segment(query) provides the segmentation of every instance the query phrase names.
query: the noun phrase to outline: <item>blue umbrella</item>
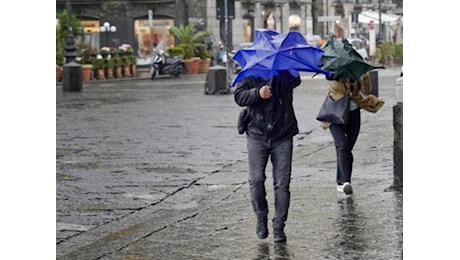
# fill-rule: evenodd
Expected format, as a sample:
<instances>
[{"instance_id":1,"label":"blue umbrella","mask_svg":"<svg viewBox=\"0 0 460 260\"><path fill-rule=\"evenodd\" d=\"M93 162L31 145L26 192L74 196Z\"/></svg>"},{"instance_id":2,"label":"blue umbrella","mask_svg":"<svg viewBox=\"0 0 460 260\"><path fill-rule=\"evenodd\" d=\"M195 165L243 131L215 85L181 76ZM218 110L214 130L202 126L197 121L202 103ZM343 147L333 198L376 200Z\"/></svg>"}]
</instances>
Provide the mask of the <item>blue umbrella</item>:
<instances>
[{"instance_id":1,"label":"blue umbrella","mask_svg":"<svg viewBox=\"0 0 460 260\"><path fill-rule=\"evenodd\" d=\"M292 31L280 34L269 30L263 30L256 33L255 41L253 45L242 49L237 52L233 59L241 65L242 69L234 80L231 86L234 86L246 76L258 76L268 81L274 76L280 76L280 71L288 71L291 75L295 77L299 76L299 71L322 73L329 76L330 72L321 69L321 58L323 53L322 49L308 45L304 37L298 31Z\"/></svg>"},{"instance_id":2,"label":"blue umbrella","mask_svg":"<svg viewBox=\"0 0 460 260\"><path fill-rule=\"evenodd\" d=\"M253 44L235 53L233 60L237 61L242 68L246 65L246 61L255 55L261 55L265 54L272 53L274 49L274 45L270 41L272 36L278 35L278 32L267 29L257 29L254 33L254 37L255 39Z\"/></svg>"}]
</instances>

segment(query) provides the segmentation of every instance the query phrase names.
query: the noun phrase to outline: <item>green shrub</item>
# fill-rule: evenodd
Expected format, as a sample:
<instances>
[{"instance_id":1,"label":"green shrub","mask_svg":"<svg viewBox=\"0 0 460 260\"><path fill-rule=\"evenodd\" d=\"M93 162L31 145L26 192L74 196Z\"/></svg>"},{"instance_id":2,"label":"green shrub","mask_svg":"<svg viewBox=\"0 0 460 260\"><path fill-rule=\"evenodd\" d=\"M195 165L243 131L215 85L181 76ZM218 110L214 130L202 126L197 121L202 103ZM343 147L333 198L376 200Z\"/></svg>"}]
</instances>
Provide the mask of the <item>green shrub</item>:
<instances>
[{"instance_id":1,"label":"green shrub","mask_svg":"<svg viewBox=\"0 0 460 260\"><path fill-rule=\"evenodd\" d=\"M194 50L193 45L189 44L179 44L179 48L180 46L184 51L183 59L187 60L188 59L192 59L190 58L194 57Z\"/></svg>"},{"instance_id":2,"label":"green shrub","mask_svg":"<svg viewBox=\"0 0 460 260\"><path fill-rule=\"evenodd\" d=\"M385 59L393 59L395 55L395 44L392 42L383 42L381 47L382 53L382 57Z\"/></svg>"},{"instance_id":3,"label":"green shrub","mask_svg":"<svg viewBox=\"0 0 460 260\"><path fill-rule=\"evenodd\" d=\"M169 49L168 52L169 56L173 57L176 56L180 56L182 58L184 57L185 53L184 49L180 46L176 46L174 47Z\"/></svg>"},{"instance_id":4,"label":"green shrub","mask_svg":"<svg viewBox=\"0 0 460 260\"><path fill-rule=\"evenodd\" d=\"M96 59L96 68L99 69L104 69L106 67L105 62L105 60L103 59Z\"/></svg>"},{"instance_id":5,"label":"green shrub","mask_svg":"<svg viewBox=\"0 0 460 260\"><path fill-rule=\"evenodd\" d=\"M197 56L203 59L211 58L211 54L209 50L207 49L207 45L205 44L195 44L195 56Z\"/></svg>"},{"instance_id":6,"label":"green shrub","mask_svg":"<svg viewBox=\"0 0 460 260\"><path fill-rule=\"evenodd\" d=\"M122 63L122 58L118 55L117 55L111 59L115 60L114 61L114 66L118 68L118 67L122 67L123 61Z\"/></svg>"},{"instance_id":7,"label":"green shrub","mask_svg":"<svg viewBox=\"0 0 460 260\"><path fill-rule=\"evenodd\" d=\"M123 65L127 67L129 67L131 64L131 60L130 56L125 56L121 59L123 59Z\"/></svg>"},{"instance_id":8,"label":"green shrub","mask_svg":"<svg viewBox=\"0 0 460 260\"><path fill-rule=\"evenodd\" d=\"M63 66L64 62L64 57L62 53L63 52L58 52L57 50L56 55L56 65L61 66Z\"/></svg>"},{"instance_id":9,"label":"green shrub","mask_svg":"<svg viewBox=\"0 0 460 260\"><path fill-rule=\"evenodd\" d=\"M129 56L130 60L130 64L132 65L136 65L137 63L137 57L135 55L131 55Z\"/></svg>"},{"instance_id":10,"label":"green shrub","mask_svg":"<svg viewBox=\"0 0 460 260\"><path fill-rule=\"evenodd\" d=\"M395 47L395 53L394 55L395 59L402 59L403 57L403 44L396 44Z\"/></svg>"},{"instance_id":11,"label":"green shrub","mask_svg":"<svg viewBox=\"0 0 460 260\"><path fill-rule=\"evenodd\" d=\"M180 46L184 48L184 54L183 59L189 59L198 56L195 50L195 44L201 44L207 36L211 35L211 33L207 31L197 31L193 23L189 23L187 26L181 25L177 27L175 26L169 29L169 31L178 41Z\"/></svg>"},{"instance_id":12,"label":"green shrub","mask_svg":"<svg viewBox=\"0 0 460 260\"><path fill-rule=\"evenodd\" d=\"M107 59L107 67L111 69L113 69L115 66L115 62L114 58L109 58L111 59Z\"/></svg>"}]
</instances>

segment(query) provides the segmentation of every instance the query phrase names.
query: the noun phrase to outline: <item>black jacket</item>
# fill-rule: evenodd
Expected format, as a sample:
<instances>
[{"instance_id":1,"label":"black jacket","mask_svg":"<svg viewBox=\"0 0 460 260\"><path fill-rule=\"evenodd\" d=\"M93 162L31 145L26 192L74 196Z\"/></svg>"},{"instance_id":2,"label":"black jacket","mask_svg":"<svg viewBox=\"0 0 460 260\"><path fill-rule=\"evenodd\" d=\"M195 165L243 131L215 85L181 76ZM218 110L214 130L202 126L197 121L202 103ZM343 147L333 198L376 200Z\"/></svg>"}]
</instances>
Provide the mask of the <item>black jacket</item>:
<instances>
[{"instance_id":1,"label":"black jacket","mask_svg":"<svg viewBox=\"0 0 460 260\"><path fill-rule=\"evenodd\" d=\"M271 84L272 88L272 97L269 99L262 99L259 95L259 90L262 86L266 85L266 81L258 77L249 76L243 79L238 85L234 93L235 102L242 107L247 106L249 114L246 134L251 137L266 140L270 139L275 141L296 135L299 131L298 126L293 107L293 89L299 85L301 81L299 77L295 78L287 72L281 76L284 80L274 77Z\"/></svg>"}]
</instances>

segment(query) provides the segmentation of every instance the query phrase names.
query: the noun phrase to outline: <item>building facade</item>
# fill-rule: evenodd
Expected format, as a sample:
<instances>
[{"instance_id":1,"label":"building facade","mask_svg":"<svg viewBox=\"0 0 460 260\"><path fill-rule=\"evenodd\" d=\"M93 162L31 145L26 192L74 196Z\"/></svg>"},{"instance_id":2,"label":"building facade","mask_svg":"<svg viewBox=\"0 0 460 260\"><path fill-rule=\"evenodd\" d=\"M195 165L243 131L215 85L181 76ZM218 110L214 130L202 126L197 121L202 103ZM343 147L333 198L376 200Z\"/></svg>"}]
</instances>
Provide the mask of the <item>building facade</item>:
<instances>
[{"instance_id":1,"label":"building facade","mask_svg":"<svg viewBox=\"0 0 460 260\"><path fill-rule=\"evenodd\" d=\"M169 28L193 22L199 30L206 30L212 33L212 39L214 44L221 42L230 49L241 43L253 41L255 28L271 28L280 32L285 32L291 30L297 30L304 35L317 35L323 37L330 33L345 37L364 36L368 33L368 24L358 21L358 14L367 10L379 11L383 13L395 13L402 16L402 0L272 0L207 0L201 1L187 0L56 0L56 11L60 12L66 8L66 2L70 1L72 11L82 22L82 36L80 40L87 42L94 48L100 48L104 46L117 47L123 44L131 44L140 58L151 55L151 51L155 46L167 49L175 44L174 39L169 33ZM101 32L100 28L106 21L117 28L115 32ZM222 9L224 3L228 3L227 14L227 20ZM391 33L383 34L384 40L391 40ZM377 26L378 30L385 30L385 26Z\"/></svg>"}]
</instances>

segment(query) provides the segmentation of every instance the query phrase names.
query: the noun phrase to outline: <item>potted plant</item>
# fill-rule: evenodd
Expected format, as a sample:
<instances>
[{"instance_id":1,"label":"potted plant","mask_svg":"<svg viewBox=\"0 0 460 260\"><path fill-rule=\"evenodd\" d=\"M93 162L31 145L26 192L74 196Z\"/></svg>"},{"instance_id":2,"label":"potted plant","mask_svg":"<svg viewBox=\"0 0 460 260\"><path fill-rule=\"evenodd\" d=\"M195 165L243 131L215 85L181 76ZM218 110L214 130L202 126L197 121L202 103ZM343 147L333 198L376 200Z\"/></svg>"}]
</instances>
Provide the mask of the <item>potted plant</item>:
<instances>
[{"instance_id":1,"label":"potted plant","mask_svg":"<svg viewBox=\"0 0 460 260\"><path fill-rule=\"evenodd\" d=\"M92 60L91 54L91 50L88 44L83 42L78 43L78 48L80 53L80 57L79 61L82 67L82 79L83 81L87 81L91 79L93 73L94 63Z\"/></svg>"},{"instance_id":2,"label":"potted plant","mask_svg":"<svg viewBox=\"0 0 460 260\"><path fill-rule=\"evenodd\" d=\"M133 52L133 50L129 44L122 44L119 48L119 55L121 56L122 62L122 68L123 66L122 72L124 77L130 77L131 75L130 70L131 72L131 67L130 69L131 63L131 58L129 57Z\"/></svg>"},{"instance_id":3,"label":"potted plant","mask_svg":"<svg viewBox=\"0 0 460 260\"><path fill-rule=\"evenodd\" d=\"M194 53L193 46L189 44L179 44L178 47L182 49L184 54L183 55L183 61L185 69L185 73L187 74L191 74L192 72L193 61L192 58L194 55Z\"/></svg>"},{"instance_id":4,"label":"potted plant","mask_svg":"<svg viewBox=\"0 0 460 260\"><path fill-rule=\"evenodd\" d=\"M118 52L113 58L114 62L115 72L115 77L117 78L121 78L123 77L122 72L122 68L123 64L122 59L119 55Z\"/></svg>"},{"instance_id":5,"label":"potted plant","mask_svg":"<svg viewBox=\"0 0 460 260\"><path fill-rule=\"evenodd\" d=\"M207 73L211 62L211 52L207 49L207 45L205 44L200 44L196 46L196 48L198 52L198 56L200 57L200 61L199 66L198 73Z\"/></svg>"},{"instance_id":6,"label":"potted plant","mask_svg":"<svg viewBox=\"0 0 460 260\"><path fill-rule=\"evenodd\" d=\"M59 50L58 44L56 47L56 81L61 81L62 79L62 75L63 71L62 67L64 64L64 57L62 52L63 51Z\"/></svg>"},{"instance_id":7,"label":"potted plant","mask_svg":"<svg viewBox=\"0 0 460 260\"><path fill-rule=\"evenodd\" d=\"M199 60L200 60L195 50L195 45L200 44L205 40L203 39L211 34L207 31L197 31L195 27L194 23L189 23L187 26L181 25L177 27L175 26L170 28L169 31L177 40L179 44L184 50L184 64L186 68L186 73L198 73ZM194 61L190 61L193 57L198 57Z\"/></svg>"},{"instance_id":8,"label":"potted plant","mask_svg":"<svg viewBox=\"0 0 460 260\"><path fill-rule=\"evenodd\" d=\"M102 58L106 59L110 53L110 48L108 47L102 47L100 51L100 53L102 56Z\"/></svg>"},{"instance_id":9,"label":"potted plant","mask_svg":"<svg viewBox=\"0 0 460 260\"><path fill-rule=\"evenodd\" d=\"M115 63L114 58L110 57L109 56L106 60L106 67L107 65L106 74L106 79L113 79L114 77L114 73Z\"/></svg>"},{"instance_id":10,"label":"potted plant","mask_svg":"<svg viewBox=\"0 0 460 260\"><path fill-rule=\"evenodd\" d=\"M131 64L131 60L129 56L124 56L123 58L122 56L123 66L123 73L124 77L131 77L131 72L130 68Z\"/></svg>"},{"instance_id":11,"label":"potted plant","mask_svg":"<svg viewBox=\"0 0 460 260\"><path fill-rule=\"evenodd\" d=\"M136 75L137 71L137 66L136 68L137 62L137 58L134 54L134 53L129 56L130 60L130 72L133 77Z\"/></svg>"},{"instance_id":12,"label":"potted plant","mask_svg":"<svg viewBox=\"0 0 460 260\"><path fill-rule=\"evenodd\" d=\"M403 64L403 44L396 44L395 47L394 62L398 64Z\"/></svg>"},{"instance_id":13,"label":"potted plant","mask_svg":"<svg viewBox=\"0 0 460 260\"><path fill-rule=\"evenodd\" d=\"M393 60L395 51L395 47L393 42L383 42L381 47L382 53L382 57L384 60L384 64L392 66L393 64Z\"/></svg>"},{"instance_id":14,"label":"potted plant","mask_svg":"<svg viewBox=\"0 0 460 260\"><path fill-rule=\"evenodd\" d=\"M170 48L168 51L169 56L171 57L178 56L182 58L180 59L184 59L184 55L185 53L183 48L179 46L175 46L175 47Z\"/></svg>"},{"instance_id":15,"label":"potted plant","mask_svg":"<svg viewBox=\"0 0 460 260\"><path fill-rule=\"evenodd\" d=\"M105 67L106 69L105 61L100 54L96 59L97 79L100 80L104 80L105 78Z\"/></svg>"}]
</instances>

